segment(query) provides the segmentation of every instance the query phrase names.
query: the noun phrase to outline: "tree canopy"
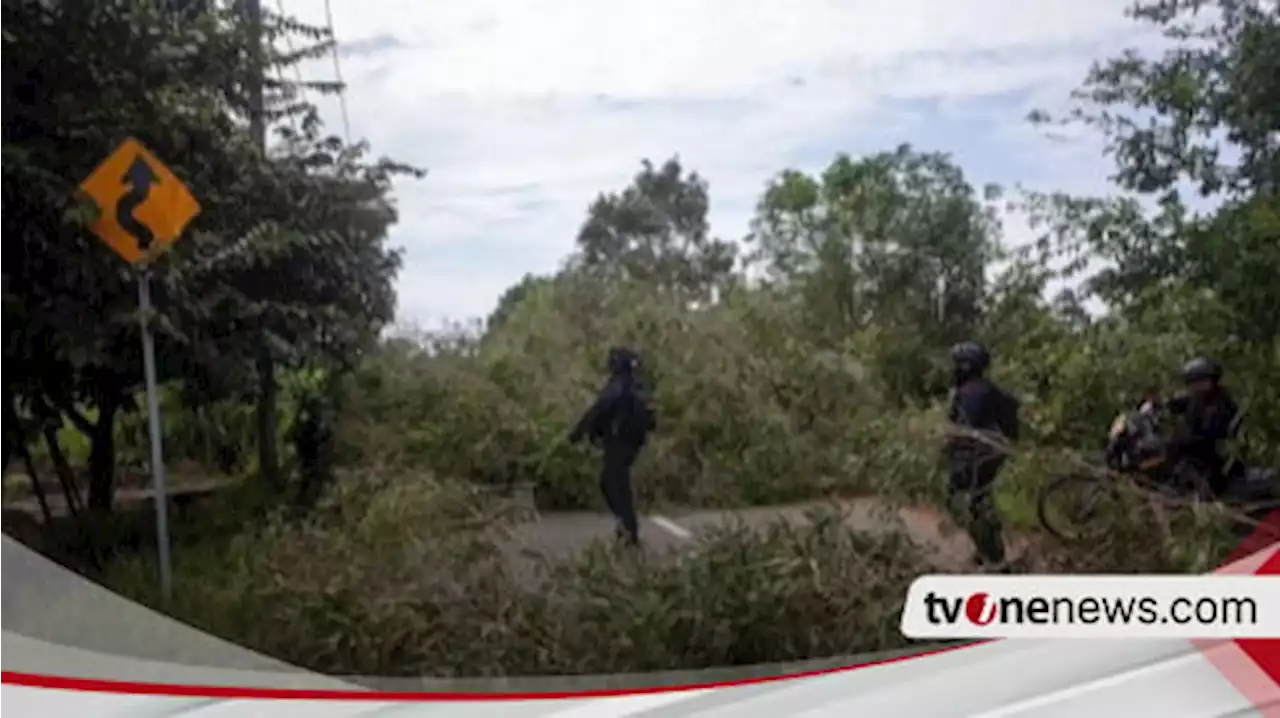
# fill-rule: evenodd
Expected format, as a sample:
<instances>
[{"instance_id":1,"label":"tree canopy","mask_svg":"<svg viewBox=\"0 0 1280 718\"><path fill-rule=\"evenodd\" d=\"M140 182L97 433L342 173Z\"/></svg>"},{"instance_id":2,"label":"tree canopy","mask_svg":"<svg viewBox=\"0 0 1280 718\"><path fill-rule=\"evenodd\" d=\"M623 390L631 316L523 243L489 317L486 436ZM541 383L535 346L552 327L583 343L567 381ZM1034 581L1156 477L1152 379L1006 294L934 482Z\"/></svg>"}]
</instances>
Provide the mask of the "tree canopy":
<instances>
[{"instance_id":1,"label":"tree canopy","mask_svg":"<svg viewBox=\"0 0 1280 718\"><path fill-rule=\"evenodd\" d=\"M678 159L673 157L658 167L646 159L630 185L620 192L600 195L591 205L577 239L578 253L570 260L587 271L607 280L638 280L699 301L715 297L735 268L737 245L711 237L708 219L708 184L696 173L686 173Z\"/></svg>"},{"instance_id":2,"label":"tree canopy","mask_svg":"<svg viewBox=\"0 0 1280 718\"><path fill-rule=\"evenodd\" d=\"M386 230L396 219L388 194L394 174L414 170L390 161L367 162L366 149L323 134L314 108L291 99L288 84L271 81L265 114L281 131L266 153L247 130L246 97L260 70L250 65L251 35L237 14L211 6L177 18L165 2L109 3L5 0L4 57L6 92L4 135L4 227L12 247L4 268L6 358L16 370L6 373L6 397L52 416L64 416L93 437L95 463L89 503L105 509L111 500L112 429L117 411L129 407L142 379L134 273L87 230L98 209L76 193L77 184L126 137L135 136L167 163L198 199L204 210L166 258L152 266L156 314L152 319L161 381L184 381L206 395L251 394L253 373L272 370L272 361L295 362L320 352L350 362L392 318L398 254L386 246ZM268 16L262 30L267 41L293 34L323 48L326 34L286 18ZM298 62L305 55L270 52L263 72ZM264 344L269 354L265 365L255 354Z\"/></svg>"}]
</instances>

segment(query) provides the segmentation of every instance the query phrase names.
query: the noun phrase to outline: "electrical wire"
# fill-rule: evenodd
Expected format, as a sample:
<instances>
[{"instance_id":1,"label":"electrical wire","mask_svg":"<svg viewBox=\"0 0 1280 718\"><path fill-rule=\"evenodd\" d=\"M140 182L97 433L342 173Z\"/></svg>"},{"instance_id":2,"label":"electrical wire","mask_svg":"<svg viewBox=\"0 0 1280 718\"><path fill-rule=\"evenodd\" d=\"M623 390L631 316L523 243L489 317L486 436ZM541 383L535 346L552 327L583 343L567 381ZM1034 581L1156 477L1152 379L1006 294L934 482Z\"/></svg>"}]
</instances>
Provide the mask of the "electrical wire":
<instances>
[{"instance_id":1,"label":"electrical wire","mask_svg":"<svg viewBox=\"0 0 1280 718\"><path fill-rule=\"evenodd\" d=\"M324 4L328 31L333 42L332 53L336 80L340 87L338 93L345 140L349 146L351 139L350 125L345 92L345 83L342 76L340 57L336 33L334 27L333 16L331 6L331 0L325 0Z\"/></svg>"},{"instance_id":2,"label":"electrical wire","mask_svg":"<svg viewBox=\"0 0 1280 718\"><path fill-rule=\"evenodd\" d=\"M300 64L295 63L294 68L296 79L296 90L301 101L306 102L306 93ZM292 40L287 31L284 35L286 49L291 57L295 52ZM289 113L288 119L296 137L299 129L294 113ZM287 17L283 0L276 0L277 10L282 19ZM284 87L286 83L283 68L278 68L278 78Z\"/></svg>"},{"instance_id":3,"label":"electrical wire","mask_svg":"<svg viewBox=\"0 0 1280 718\"><path fill-rule=\"evenodd\" d=\"M295 63L294 69L297 85L297 89L300 100L306 101L305 94L304 80L301 69L300 63ZM287 33L283 33L287 51L291 56L295 53L295 48L291 36ZM276 0L277 10L279 15L282 19L288 17L285 9L283 0ZM281 69L281 79L283 82L283 69Z\"/></svg>"},{"instance_id":4,"label":"electrical wire","mask_svg":"<svg viewBox=\"0 0 1280 718\"><path fill-rule=\"evenodd\" d=\"M349 115L345 92L346 86L342 76L342 70L331 4L331 0L325 0L325 16L326 28L332 42L331 48L334 66L335 79L339 87L337 92L343 127L343 136L346 143L350 145L351 135ZM294 66L300 101L307 102L306 92L300 64ZM281 17L288 17L284 4L284 0L276 0L277 9ZM285 38L287 51L292 55L295 50L292 41L286 33ZM296 119L291 116L290 121L294 123L294 128L296 132ZM280 69L280 78L283 83L283 69Z\"/></svg>"}]
</instances>

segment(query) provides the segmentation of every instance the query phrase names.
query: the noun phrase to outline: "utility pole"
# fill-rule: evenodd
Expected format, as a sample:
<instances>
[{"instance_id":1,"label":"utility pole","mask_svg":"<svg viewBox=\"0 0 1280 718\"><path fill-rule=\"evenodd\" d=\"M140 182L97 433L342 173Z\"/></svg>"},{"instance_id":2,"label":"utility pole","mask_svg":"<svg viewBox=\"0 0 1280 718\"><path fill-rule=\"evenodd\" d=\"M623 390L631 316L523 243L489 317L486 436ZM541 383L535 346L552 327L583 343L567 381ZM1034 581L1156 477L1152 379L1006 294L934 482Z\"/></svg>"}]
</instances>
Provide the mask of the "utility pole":
<instances>
[{"instance_id":1,"label":"utility pole","mask_svg":"<svg viewBox=\"0 0 1280 718\"><path fill-rule=\"evenodd\" d=\"M260 475L271 483L279 483L276 410L278 393L274 375L274 363L263 331L259 331L255 351L255 366L258 376L258 396L256 416ZM266 67L261 4L260 0L239 0L241 13L249 32L252 70L249 86L249 115L251 135L265 157L266 151L266 131L264 97L264 88Z\"/></svg>"}]
</instances>

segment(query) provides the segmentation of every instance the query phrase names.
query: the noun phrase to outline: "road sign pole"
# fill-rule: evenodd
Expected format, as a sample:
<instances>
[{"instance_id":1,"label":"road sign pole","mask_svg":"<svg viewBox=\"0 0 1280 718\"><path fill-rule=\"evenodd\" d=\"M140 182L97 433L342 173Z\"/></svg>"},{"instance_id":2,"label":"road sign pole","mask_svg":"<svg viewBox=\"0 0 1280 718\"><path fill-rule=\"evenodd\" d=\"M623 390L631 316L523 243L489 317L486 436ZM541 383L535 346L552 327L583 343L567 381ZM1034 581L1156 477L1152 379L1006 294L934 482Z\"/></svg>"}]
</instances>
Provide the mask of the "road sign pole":
<instances>
[{"instance_id":1,"label":"road sign pole","mask_svg":"<svg viewBox=\"0 0 1280 718\"><path fill-rule=\"evenodd\" d=\"M165 600L170 599L172 590L168 502L160 423L158 391L153 340L149 329L152 310L149 261L153 261L180 237L184 228L200 211L199 204L182 181L134 137L125 139L80 185L78 189L94 201L99 214L89 228L125 261L138 268L137 279L149 429L153 498L156 513L157 547L162 595ZM150 206L150 211L139 217L138 210Z\"/></svg>"},{"instance_id":2,"label":"road sign pole","mask_svg":"<svg viewBox=\"0 0 1280 718\"><path fill-rule=\"evenodd\" d=\"M138 292L141 317L141 330L143 347L144 373L148 416L153 497L155 504L158 556L162 594L165 600L170 599L172 587L169 526L167 512L168 505L163 454L158 392L153 341L149 324L152 308L150 288L150 268L143 267L138 276Z\"/></svg>"}]
</instances>

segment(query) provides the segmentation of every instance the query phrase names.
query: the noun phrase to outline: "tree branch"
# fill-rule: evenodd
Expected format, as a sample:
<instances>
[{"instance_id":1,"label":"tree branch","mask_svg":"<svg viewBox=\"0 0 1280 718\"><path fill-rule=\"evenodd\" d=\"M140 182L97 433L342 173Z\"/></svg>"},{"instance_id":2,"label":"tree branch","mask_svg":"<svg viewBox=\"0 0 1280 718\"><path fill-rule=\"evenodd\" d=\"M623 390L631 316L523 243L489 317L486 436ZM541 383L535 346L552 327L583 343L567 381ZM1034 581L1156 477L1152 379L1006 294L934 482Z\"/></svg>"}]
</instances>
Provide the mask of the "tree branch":
<instances>
[{"instance_id":1,"label":"tree branch","mask_svg":"<svg viewBox=\"0 0 1280 718\"><path fill-rule=\"evenodd\" d=\"M76 428L90 438L95 430L95 425L77 411L75 407L63 397L53 398L51 404L57 411L70 420Z\"/></svg>"}]
</instances>

